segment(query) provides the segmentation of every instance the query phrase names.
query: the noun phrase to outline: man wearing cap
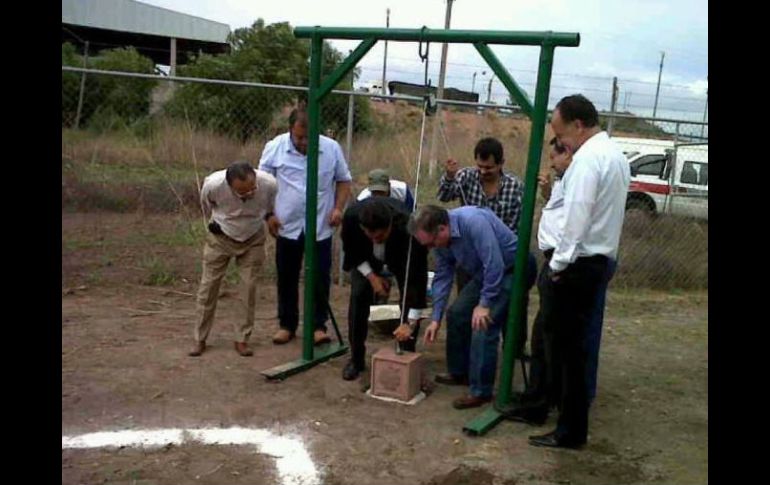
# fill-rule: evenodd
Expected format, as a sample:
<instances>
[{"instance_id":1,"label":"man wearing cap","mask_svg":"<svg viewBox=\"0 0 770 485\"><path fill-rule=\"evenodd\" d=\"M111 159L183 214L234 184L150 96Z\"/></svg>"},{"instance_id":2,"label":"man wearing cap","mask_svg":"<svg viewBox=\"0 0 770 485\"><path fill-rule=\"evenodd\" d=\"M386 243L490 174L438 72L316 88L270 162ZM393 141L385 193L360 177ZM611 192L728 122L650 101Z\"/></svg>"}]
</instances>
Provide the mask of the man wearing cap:
<instances>
[{"instance_id":1,"label":"man wearing cap","mask_svg":"<svg viewBox=\"0 0 770 485\"><path fill-rule=\"evenodd\" d=\"M244 319L233 321L235 337L235 350L242 356L251 356L252 352L247 345L255 321L256 285L257 277L264 259L264 246L266 235L264 217L273 211L277 188L275 178L268 173L256 170L247 162L238 160L225 169L215 172L205 178L200 195L200 200L205 219L209 221L203 254L202 275L197 297L197 308L198 316L193 329L195 345L189 352L190 356L198 357L206 350L206 342L214 320L221 283L230 260L234 258L239 271L239 290L238 303Z\"/></svg>"},{"instance_id":2,"label":"man wearing cap","mask_svg":"<svg viewBox=\"0 0 770 485\"><path fill-rule=\"evenodd\" d=\"M380 196L391 197L402 202L405 206L409 213L411 213L414 205L414 200L413 195L408 185L404 182L399 180L391 179L387 171L379 168L370 171L368 175L369 185L361 191L357 198L359 202L371 196Z\"/></svg>"}]
</instances>

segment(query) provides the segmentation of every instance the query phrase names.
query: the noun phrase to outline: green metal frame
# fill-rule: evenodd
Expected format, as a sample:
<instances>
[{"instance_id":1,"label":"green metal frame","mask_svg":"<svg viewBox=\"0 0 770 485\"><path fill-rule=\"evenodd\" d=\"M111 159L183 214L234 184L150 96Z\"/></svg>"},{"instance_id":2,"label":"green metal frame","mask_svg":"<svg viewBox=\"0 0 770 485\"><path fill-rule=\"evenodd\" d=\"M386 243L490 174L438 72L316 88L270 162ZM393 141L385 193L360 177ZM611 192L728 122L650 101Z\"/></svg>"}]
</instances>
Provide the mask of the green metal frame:
<instances>
[{"instance_id":1,"label":"green metal frame","mask_svg":"<svg viewBox=\"0 0 770 485\"><path fill-rule=\"evenodd\" d=\"M313 318L316 301L316 271L317 257L315 245L317 206L318 154L320 123L320 103L333 88L379 40L419 42L470 43L474 46L532 122L525 182L522 213L518 226L519 244L515 260L516 268L526 268L532 228L538 174L543 144L555 47L577 47L580 43L579 33L483 31L460 30L307 27L294 28L295 37L311 39L310 78L308 100L309 134L306 204L305 273L303 335L303 354L301 359L263 372L268 378L283 378L305 370L326 360L345 353L348 348L341 344L329 344L314 355L313 342ZM464 427L463 431L472 435L483 435L502 420L502 414L496 410L511 406L513 372L518 344L516 327L523 309L526 271L515 271L511 292L510 309L506 327L508 337L504 344L502 372L495 406L488 408ZM540 57L534 105L492 51L487 44L540 46ZM361 40L361 44L321 83L322 40L331 38Z\"/></svg>"}]
</instances>

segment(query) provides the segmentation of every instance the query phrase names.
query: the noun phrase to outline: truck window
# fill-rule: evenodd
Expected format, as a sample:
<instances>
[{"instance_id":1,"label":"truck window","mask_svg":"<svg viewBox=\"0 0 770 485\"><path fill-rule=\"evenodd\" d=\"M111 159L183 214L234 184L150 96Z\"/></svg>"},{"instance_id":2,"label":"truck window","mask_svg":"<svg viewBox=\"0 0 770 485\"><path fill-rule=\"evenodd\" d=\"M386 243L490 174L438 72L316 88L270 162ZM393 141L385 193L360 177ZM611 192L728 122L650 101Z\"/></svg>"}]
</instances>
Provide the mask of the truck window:
<instances>
[{"instance_id":1,"label":"truck window","mask_svg":"<svg viewBox=\"0 0 770 485\"><path fill-rule=\"evenodd\" d=\"M708 177L707 164L689 161L685 161L682 169L681 178L681 183L686 184L708 186Z\"/></svg>"},{"instance_id":2,"label":"truck window","mask_svg":"<svg viewBox=\"0 0 770 485\"><path fill-rule=\"evenodd\" d=\"M631 164L632 175L648 175L661 177L666 163L666 157L659 155L648 155L638 159Z\"/></svg>"}]
</instances>

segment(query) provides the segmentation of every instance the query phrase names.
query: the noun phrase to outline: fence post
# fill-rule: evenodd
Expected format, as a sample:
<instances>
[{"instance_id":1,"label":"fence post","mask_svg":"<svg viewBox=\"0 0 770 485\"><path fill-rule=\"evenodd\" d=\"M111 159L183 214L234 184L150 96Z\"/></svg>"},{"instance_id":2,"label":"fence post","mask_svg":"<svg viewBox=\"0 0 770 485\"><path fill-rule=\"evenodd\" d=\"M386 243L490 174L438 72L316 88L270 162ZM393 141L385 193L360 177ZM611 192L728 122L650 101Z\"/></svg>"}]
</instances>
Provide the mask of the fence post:
<instances>
[{"instance_id":1,"label":"fence post","mask_svg":"<svg viewBox=\"0 0 770 485\"><path fill-rule=\"evenodd\" d=\"M613 82L611 102L610 115L607 126L607 132L608 136L611 136L613 131L615 118L614 115L616 113L616 109L618 94L617 77L613 77Z\"/></svg>"},{"instance_id":2,"label":"fence post","mask_svg":"<svg viewBox=\"0 0 770 485\"><path fill-rule=\"evenodd\" d=\"M79 129L81 115L83 102L86 74L84 71L81 76L81 80L79 93L79 97L76 115L75 125L75 129ZM87 70L88 52L89 42L85 41L83 68Z\"/></svg>"},{"instance_id":3,"label":"fence post","mask_svg":"<svg viewBox=\"0 0 770 485\"><path fill-rule=\"evenodd\" d=\"M669 214L672 213L674 201L675 191L676 170L677 158L677 146L679 142L680 123L678 121L675 125L674 144L674 152L673 152L671 168L669 176L669 185L668 206L664 208L664 212L667 210Z\"/></svg>"},{"instance_id":4,"label":"fence post","mask_svg":"<svg viewBox=\"0 0 770 485\"><path fill-rule=\"evenodd\" d=\"M349 97L347 122L346 141L346 156L349 167L351 162L352 146L352 138L354 126L354 95L350 93ZM342 245L340 242L339 251L339 262L338 285L342 286L344 285L343 264L344 254ZM351 193L351 197L355 197L355 194Z\"/></svg>"}]
</instances>

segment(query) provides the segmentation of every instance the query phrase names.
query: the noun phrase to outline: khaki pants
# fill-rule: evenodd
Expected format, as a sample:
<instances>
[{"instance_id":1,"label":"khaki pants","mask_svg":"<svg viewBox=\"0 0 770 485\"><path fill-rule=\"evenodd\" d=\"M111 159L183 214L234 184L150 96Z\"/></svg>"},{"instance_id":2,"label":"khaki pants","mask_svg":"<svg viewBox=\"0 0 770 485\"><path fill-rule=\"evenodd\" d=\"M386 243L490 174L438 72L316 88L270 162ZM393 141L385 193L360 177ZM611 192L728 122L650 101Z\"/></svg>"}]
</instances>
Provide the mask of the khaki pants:
<instances>
[{"instance_id":1,"label":"khaki pants","mask_svg":"<svg viewBox=\"0 0 770 485\"><path fill-rule=\"evenodd\" d=\"M235 342L247 342L253 329L255 318L256 288L257 277L265 257L265 232L261 231L242 243L228 238L226 236L207 233L203 254L202 276L197 298L197 307L198 319L194 325L193 332L195 341L206 341L213 323L222 280L225 275L230 259L235 258L239 273L237 305L244 318L233 321Z\"/></svg>"}]
</instances>

